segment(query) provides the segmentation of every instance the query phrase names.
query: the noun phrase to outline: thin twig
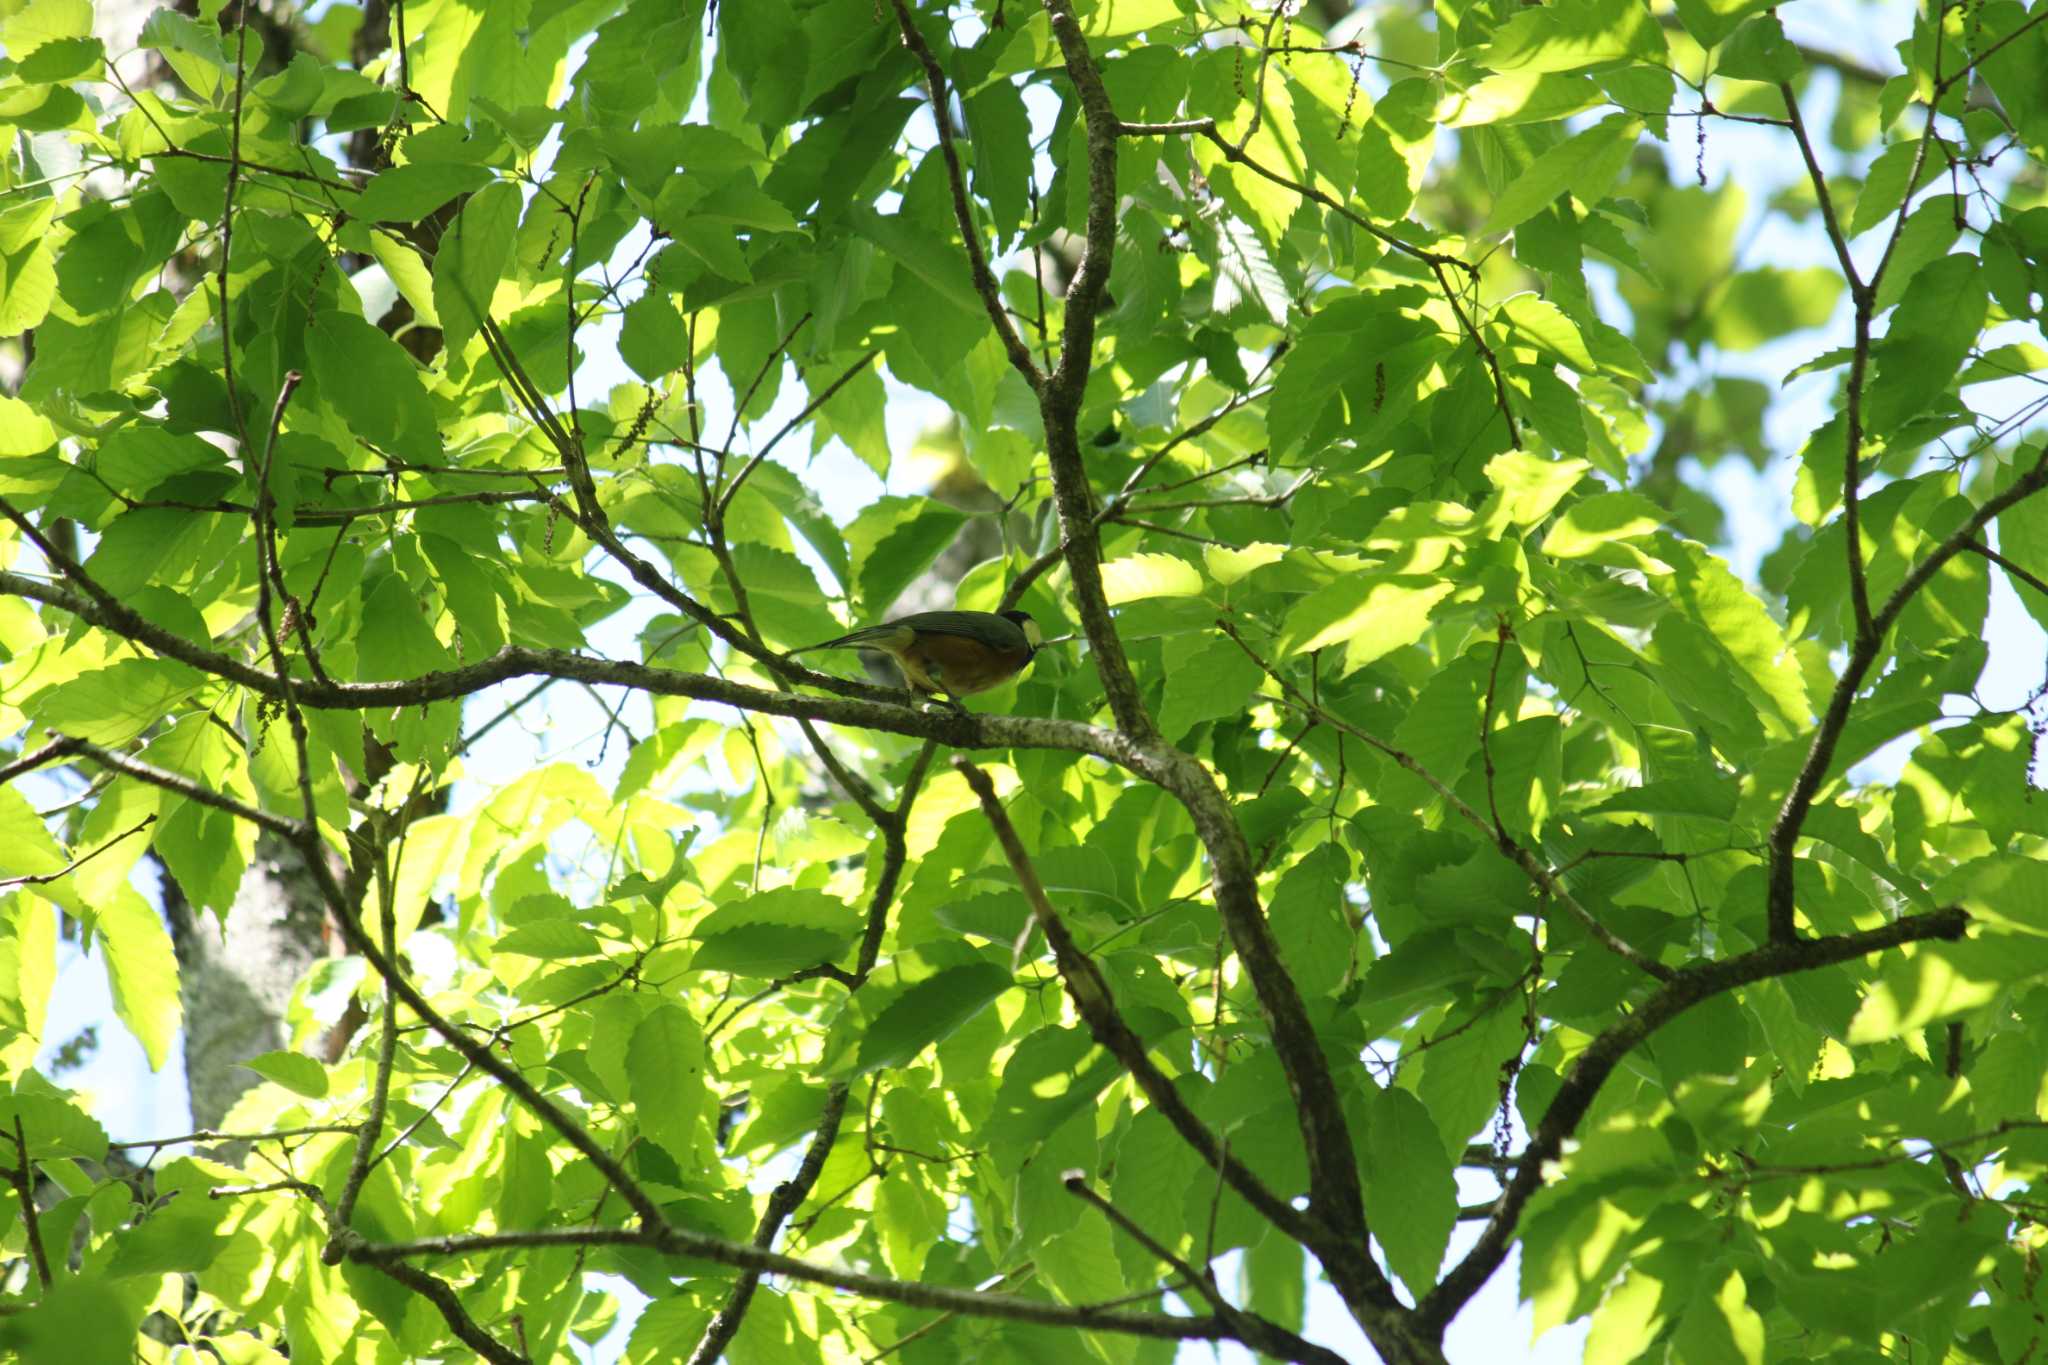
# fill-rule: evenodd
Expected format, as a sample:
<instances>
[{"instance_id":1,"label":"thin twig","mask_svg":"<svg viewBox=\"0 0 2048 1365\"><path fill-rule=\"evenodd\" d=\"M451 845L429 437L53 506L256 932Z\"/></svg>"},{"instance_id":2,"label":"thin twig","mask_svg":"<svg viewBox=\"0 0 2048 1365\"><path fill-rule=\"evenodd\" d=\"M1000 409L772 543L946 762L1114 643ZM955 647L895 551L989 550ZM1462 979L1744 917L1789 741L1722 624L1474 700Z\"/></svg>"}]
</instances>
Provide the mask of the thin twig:
<instances>
[{"instance_id":1,"label":"thin twig","mask_svg":"<svg viewBox=\"0 0 2048 1365\"><path fill-rule=\"evenodd\" d=\"M42 1240L34 1189L35 1177L21 1116L13 1117L13 1136L18 1164L5 1172L6 1178L14 1185L22 1212L24 1231L38 1279L43 1289L48 1292L53 1282L52 1272Z\"/></svg>"}]
</instances>

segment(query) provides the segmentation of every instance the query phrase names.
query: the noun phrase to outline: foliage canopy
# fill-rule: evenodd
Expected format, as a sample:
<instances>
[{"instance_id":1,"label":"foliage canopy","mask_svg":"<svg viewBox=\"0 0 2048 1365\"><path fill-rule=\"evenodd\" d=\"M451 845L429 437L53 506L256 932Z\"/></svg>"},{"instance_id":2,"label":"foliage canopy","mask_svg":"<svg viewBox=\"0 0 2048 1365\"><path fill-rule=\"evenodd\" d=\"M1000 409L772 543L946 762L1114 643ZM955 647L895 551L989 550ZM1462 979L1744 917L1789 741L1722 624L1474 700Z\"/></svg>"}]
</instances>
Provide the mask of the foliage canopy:
<instances>
[{"instance_id":1,"label":"foliage canopy","mask_svg":"<svg viewBox=\"0 0 2048 1365\"><path fill-rule=\"evenodd\" d=\"M1320 1276L1386 1360L1441 1361L1443 1330L1514 1249L1540 1327L1589 1316L1595 1358L2022 1361L2044 1349L2034 1181L2048 1168L2048 805L2030 787L2030 716L1975 704L1994 575L2048 623L2048 450L2000 379L2037 374L2048 271L2048 0L1895 6L1896 73L1795 44L1760 0L1439 0L1427 17L1221 0L507 0L159 11L114 63L84 0L1 6L0 332L20 338L17 387L0 405L0 1046L6 1345L120 1362L185 1341L230 1360L553 1359L615 1325L609 1274L647 1294L626 1358L1166 1361L1182 1340L1234 1340L1276 1360L1336 1360L1303 1336L1304 1276ZM347 950L301 989L298 1043L363 1010L345 1057L272 1052L231 1118L240 1148L172 1144L136 1179L83 1099L36 1072L61 916L104 961L120 1016L160 1064L181 1025L171 940L130 876L147 852L194 907L225 914L255 860L302 858ZM971 520L996 547L957 582L961 608L1025 607L1066 641L968 713L804 666L786 652L885 614ZM464 767L490 717L548 679L598 688L634 743L601 775L567 760L485 784ZM894 493L835 517L805 475L826 445L890 472L888 405L916 389L946 408L958 463L995 494L979 505ZM1795 524L1749 584L1718 555L1724 513L1679 474L1796 445ZM1706 170L1721 143L1783 176L1747 186ZM1759 264L1753 233L1820 249ZM38 810L32 771L85 795Z\"/></svg>"}]
</instances>

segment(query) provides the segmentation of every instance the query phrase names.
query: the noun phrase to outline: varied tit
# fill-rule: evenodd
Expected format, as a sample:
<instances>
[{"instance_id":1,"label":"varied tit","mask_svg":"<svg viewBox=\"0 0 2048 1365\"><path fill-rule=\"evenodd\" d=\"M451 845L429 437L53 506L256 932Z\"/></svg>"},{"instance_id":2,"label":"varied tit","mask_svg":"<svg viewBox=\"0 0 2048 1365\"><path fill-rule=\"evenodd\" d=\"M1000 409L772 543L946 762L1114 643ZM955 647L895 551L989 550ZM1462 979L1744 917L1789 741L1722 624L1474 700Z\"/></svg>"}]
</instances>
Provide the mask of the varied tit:
<instances>
[{"instance_id":1,"label":"varied tit","mask_svg":"<svg viewBox=\"0 0 2048 1365\"><path fill-rule=\"evenodd\" d=\"M1028 667L1044 638L1034 618L1019 609L996 613L973 611L935 611L909 615L792 652L796 654L831 648L866 650L888 654L896 663L910 687L922 693L956 698L994 688Z\"/></svg>"}]
</instances>

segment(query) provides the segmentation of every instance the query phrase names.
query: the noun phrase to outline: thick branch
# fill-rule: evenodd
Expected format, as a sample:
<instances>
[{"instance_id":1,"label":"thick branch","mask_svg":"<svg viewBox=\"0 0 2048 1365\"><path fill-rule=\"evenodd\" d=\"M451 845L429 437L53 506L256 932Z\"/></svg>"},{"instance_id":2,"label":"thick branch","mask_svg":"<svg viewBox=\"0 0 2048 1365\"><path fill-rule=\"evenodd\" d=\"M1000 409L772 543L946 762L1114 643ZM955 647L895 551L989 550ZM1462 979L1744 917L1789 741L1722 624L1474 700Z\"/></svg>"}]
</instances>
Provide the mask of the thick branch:
<instances>
[{"instance_id":1,"label":"thick branch","mask_svg":"<svg viewBox=\"0 0 2048 1365\"><path fill-rule=\"evenodd\" d=\"M1317 1231L1306 1223L1301 1214L1228 1153L1227 1148L1187 1104L1171 1081L1154 1065L1145 1046L1119 1013L1110 987L1096 963L1080 948L1053 906L988 776L980 769L957 755L953 764L974 791L1052 952L1066 991L1099 1045L1116 1057L1149 1100L1173 1126L1186 1143L1250 1205L1288 1236L1308 1246L1318 1240Z\"/></svg>"},{"instance_id":2,"label":"thick branch","mask_svg":"<svg viewBox=\"0 0 2048 1365\"><path fill-rule=\"evenodd\" d=\"M1052 377L1039 388L1041 418L1046 434L1049 467L1072 592L1110 710L1120 728L1140 743L1156 740L1156 730L1141 701L1136 681L1113 623L1101 579L1101 553L1095 502L1078 436L1078 418L1091 368L1096 315L1111 267L1116 235L1116 143L1121 127L1069 0L1045 0L1047 14L1081 104L1087 133L1087 207L1084 258L1067 294L1060 359Z\"/></svg>"},{"instance_id":3,"label":"thick branch","mask_svg":"<svg viewBox=\"0 0 2048 1365\"><path fill-rule=\"evenodd\" d=\"M1499 1266L1506 1255L1524 1205L1544 1181L1544 1167L1556 1159L1566 1138L1574 1131L1612 1070L1631 1050L1666 1023L1694 1005L1742 985L1841 963L1915 941L1960 939L1969 919L1964 911L1953 907L1899 920L1872 930L1801 942L1775 942L1731 959L1685 967L1644 1001L1634 1013L1603 1031L1579 1056L1530 1139L1476 1243L1459 1264L1425 1297L1418 1310L1425 1328L1439 1333Z\"/></svg>"},{"instance_id":4,"label":"thick branch","mask_svg":"<svg viewBox=\"0 0 2048 1365\"><path fill-rule=\"evenodd\" d=\"M1088 169L1086 255L1068 296L1060 364L1040 396L1049 463L1074 598L1109 705L1122 733L1154 759L1147 774L1186 807L1211 861L1217 909L1269 1022L1275 1047L1296 1104L1308 1163L1311 1214L1331 1231L1313 1247L1340 1293L1369 1333L1405 1334L1396 1318L1405 1316L1366 1245L1367 1231L1351 1139L1327 1060L1258 902L1257 875L1235 817L1207 771L1193 759L1162 744L1141 700L1103 591L1095 503L1076 427L1092 357L1094 315L1108 277L1116 234L1116 148L1126 129L1116 114L1070 0L1044 0L1052 30L1079 98L1087 131Z\"/></svg>"}]
</instances>

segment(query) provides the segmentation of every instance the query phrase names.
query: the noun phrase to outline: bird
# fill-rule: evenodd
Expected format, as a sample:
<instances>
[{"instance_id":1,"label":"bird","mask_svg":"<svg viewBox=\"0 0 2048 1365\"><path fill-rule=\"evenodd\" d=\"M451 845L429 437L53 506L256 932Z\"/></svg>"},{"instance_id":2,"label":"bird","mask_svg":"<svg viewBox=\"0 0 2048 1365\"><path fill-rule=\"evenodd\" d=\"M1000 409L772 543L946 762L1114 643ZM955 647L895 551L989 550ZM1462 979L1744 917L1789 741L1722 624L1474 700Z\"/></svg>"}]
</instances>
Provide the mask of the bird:
<instances>
[{"instance_id":1,"label":"bird","mask_svg":"<svg viewBox=\"0 0 2048 1365\"><path fill-rule=\"evenodd\" d=\"M792 656L824 649L858 649L887 654L894 660L910 687L924 695L944 695L953 699L988 690L1014 677L1030 664L1044 638L1040 627L1027 612L1015 609L1000 612L940 611L914 613L791 652Z\"/></svg>"}]
</instances>

